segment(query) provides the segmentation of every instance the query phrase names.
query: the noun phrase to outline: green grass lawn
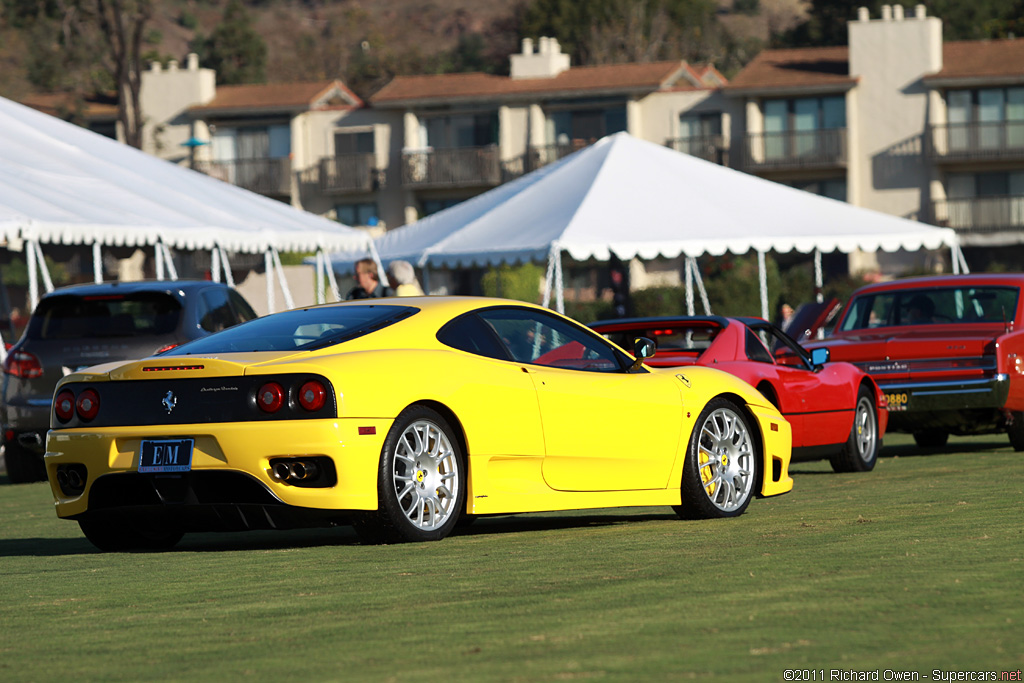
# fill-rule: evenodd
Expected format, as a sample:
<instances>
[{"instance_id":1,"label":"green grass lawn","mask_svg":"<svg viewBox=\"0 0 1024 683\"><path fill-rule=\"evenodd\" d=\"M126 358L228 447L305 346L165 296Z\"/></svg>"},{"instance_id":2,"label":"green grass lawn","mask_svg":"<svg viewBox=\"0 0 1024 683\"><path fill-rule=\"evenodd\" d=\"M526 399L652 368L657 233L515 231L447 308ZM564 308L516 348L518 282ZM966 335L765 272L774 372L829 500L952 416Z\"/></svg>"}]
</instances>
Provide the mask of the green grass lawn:
<instances>
[{"instance_id":1,"label":"green grass lawn","mask_svg":"<svg viewBox=\"0 0 1024 683\"><path fill-rule=\"evenodd\" d=\"M348 529L188 536L172 553L102 554L94 551L74 523L56 519L47 485L0 485L0 681L280 680L476 681L709 679L783 681L786 669L854 671L910 671L931 677L934 671L1018 671L1024 663L1024 455L1013 453L1004 437L956 439L942 452L921 456L905 436L891 436L874 473L836 475L823 463L794 465L795 490L782 498L756 500L739 520L680 522L667 507L485 518L449 540L431 544L363 547Z\"/></svg>"}]
</instances>

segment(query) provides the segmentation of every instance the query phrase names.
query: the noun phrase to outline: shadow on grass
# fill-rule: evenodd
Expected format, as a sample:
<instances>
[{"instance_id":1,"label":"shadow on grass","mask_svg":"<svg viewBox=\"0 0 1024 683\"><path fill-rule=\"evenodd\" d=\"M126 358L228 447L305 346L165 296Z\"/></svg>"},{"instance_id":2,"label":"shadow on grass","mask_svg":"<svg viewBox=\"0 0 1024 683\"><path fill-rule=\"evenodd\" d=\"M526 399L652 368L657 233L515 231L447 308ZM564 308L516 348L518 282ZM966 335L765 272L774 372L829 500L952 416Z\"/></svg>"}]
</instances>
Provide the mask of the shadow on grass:
<instances>
[{"instance_id":1,"label":"shadow on grass","mask_svg":"<svg viewBox=\"0 0 1024 683\"><path fill-rule=\"evenodd\" d=\"M554 516L544 513L486 517L478 517L472 524L456 529L453 535L463 536L544 531L593 527L604 527L635 524L652 521L680 520L672 511L665 512L656 507L655 511L624 514L612 512L605 514L585 513L564 513Z\"/></svg>"}]
</instances>

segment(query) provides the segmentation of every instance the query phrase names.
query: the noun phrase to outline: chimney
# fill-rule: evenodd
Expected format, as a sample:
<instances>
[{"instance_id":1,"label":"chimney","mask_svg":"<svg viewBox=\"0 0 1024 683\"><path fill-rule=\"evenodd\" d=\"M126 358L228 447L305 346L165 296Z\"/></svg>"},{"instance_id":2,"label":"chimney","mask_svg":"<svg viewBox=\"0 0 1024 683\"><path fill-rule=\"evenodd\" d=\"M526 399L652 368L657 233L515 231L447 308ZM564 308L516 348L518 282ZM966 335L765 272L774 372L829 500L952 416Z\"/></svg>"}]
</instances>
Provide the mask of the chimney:
<instances>
[{"instance_id":1,"label":"chimney","mask_svg":"<svg viewBox=\"0 0 1024 683\"><path fill-rule=\"evenodd\" d=\"M865 22L870 21L870 13L868 7L860 7L858 10L858 21Z\"/></svg>"},{"instance_id":2,"label":"chimney","mask_svg":"<svg viewBox=\"0 0 1024 683\"><path fill-rule=\"evenodd\" d=\"M537 42L538 52L533 52L533 41L525 37L522 42L522 53L510 55L510 78L515 79L527 79L552 78L569 69L570 65L569 55L561 53L560 46L556 38L546 37L540 37Z\"/></svg>"},{"instance_id":3,"label":"chimney","mask_svg":"<svg viewBox=\"0 0 1024 683\"><path fill-rule=\"evenodd\" d=\"M199 68L199 59L197 53L189 53L187 56L187 67L188 71L197 71Z\"/></svg>"},{"instance_id":4,"label":"chimney","mask_svg":"<svg viewBox=\"0 0 1024 683\"><path fill-rule=\"evenodd\" d=\"M893 18L897 21L902 21L904 18L904 9L902 5L895 5L892 7L893 11Z\"/></svg>"},{"instance_id":5,"label":"chimney","mask_svg":"<svg viewBox=\"0 0 1024 683\"><path fill-rule=\"evenodd\" d=\"M926 18L927 14L926 6L922 4L915 5L915 18L922 19Z\"/></svg>"},{"instance_id":6,"label":"chimney","mask_svg":"<svg viewBox=\"0 0 1024 683\"><path fill-rule=\"evenodd\" d=\"M892 21L892 5L881 5L881 19L884 21Z\"/></svg>"}]
</instances>

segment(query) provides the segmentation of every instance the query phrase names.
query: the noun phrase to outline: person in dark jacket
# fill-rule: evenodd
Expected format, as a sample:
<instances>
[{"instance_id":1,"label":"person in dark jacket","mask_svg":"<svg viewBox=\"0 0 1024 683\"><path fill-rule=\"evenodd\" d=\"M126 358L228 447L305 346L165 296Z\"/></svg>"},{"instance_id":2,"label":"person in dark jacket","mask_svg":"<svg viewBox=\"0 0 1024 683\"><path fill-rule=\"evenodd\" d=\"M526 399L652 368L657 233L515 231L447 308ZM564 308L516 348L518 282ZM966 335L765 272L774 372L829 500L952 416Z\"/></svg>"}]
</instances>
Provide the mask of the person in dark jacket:
<instances>
[{"instance_id":1,"label":"person in dark jacket","mask_svg":"<svg viewBox=\"0 0 1024 683\"><path fill-rule=\"evenodd\" d=\"M365 258L356 263L355 272L356 286L351 289L346 296L346 300L361 299L383 297L392 295L390 288L384 286L380 281L377 266L373 259Z\"/></svg>"}]
</instances>

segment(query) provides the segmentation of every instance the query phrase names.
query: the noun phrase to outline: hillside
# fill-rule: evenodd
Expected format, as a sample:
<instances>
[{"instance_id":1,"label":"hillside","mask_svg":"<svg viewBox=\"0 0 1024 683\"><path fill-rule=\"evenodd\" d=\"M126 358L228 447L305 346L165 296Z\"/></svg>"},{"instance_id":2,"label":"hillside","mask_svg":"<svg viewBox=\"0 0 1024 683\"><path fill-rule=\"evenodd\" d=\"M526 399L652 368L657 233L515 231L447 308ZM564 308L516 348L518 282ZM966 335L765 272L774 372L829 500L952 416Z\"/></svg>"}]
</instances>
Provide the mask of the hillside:
<instances>
[{"instance_id":1,"label":"hillside","mask_svg":"<svg viewBox=\"0 0 1024 683\"><path fill-rule=\"evenodd\" d=\"M364 90L378 87L394 74L444 70L443 55L450 53L464 36L480 35L481 56L493 63L504 65L507 55L518 49L519 18L528 0L298 0L245 0L246 7L268 50L266 79L275 82L343 77L352 73L352 60L361 60L366 83L359 83ZM156 11L149 27L147 48L164 58L182 59L197 34L208 35L221 20L227 0L155 0ZM755 14L732 13L733 0L718 0L719 10L714 20L738 43L755 47L766 41L771 32L789 27L803 15L806 0L759 0ZM37 90L27 77L32 43L40 40L39 35L12 27L12 22L0 16L0 95L15 99Z\"/></svg>"}]
</instances>

